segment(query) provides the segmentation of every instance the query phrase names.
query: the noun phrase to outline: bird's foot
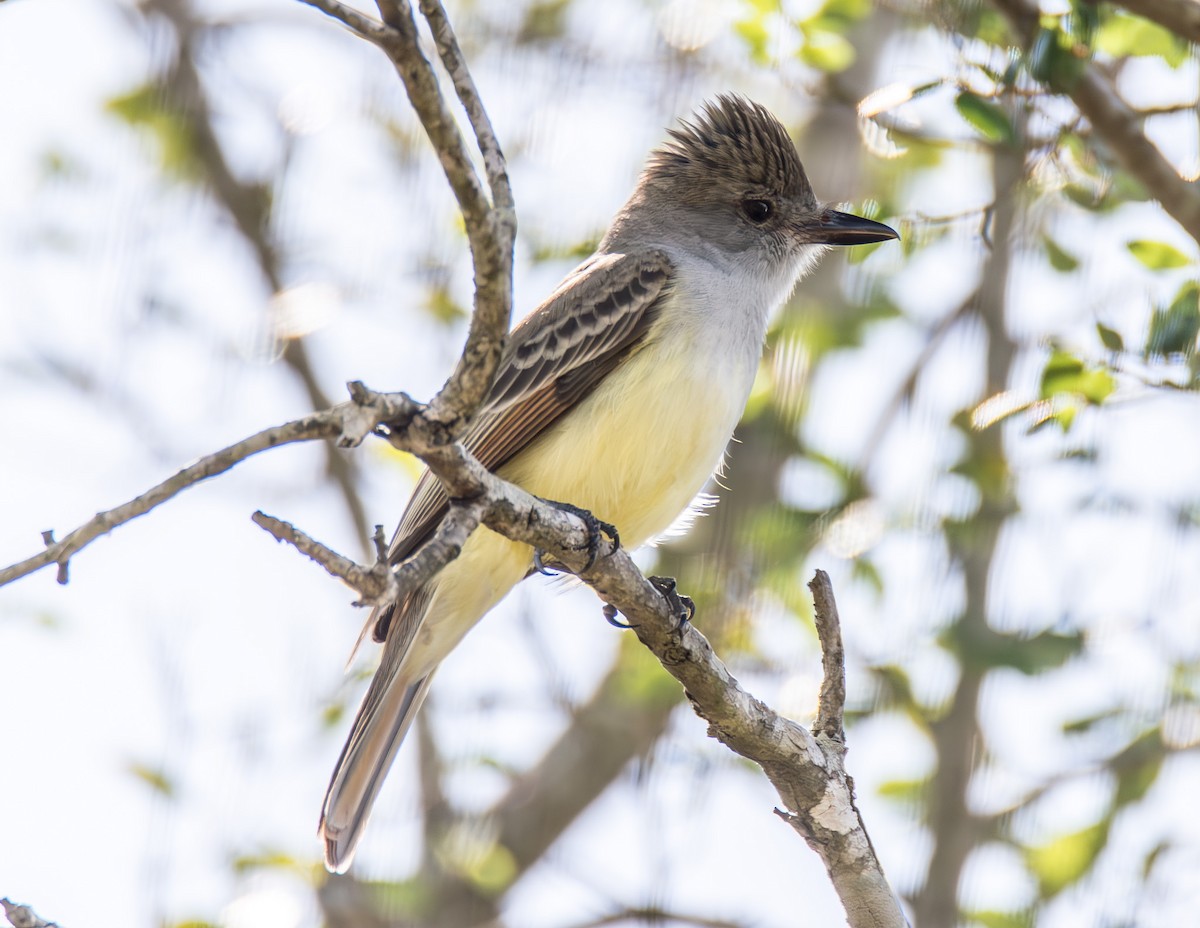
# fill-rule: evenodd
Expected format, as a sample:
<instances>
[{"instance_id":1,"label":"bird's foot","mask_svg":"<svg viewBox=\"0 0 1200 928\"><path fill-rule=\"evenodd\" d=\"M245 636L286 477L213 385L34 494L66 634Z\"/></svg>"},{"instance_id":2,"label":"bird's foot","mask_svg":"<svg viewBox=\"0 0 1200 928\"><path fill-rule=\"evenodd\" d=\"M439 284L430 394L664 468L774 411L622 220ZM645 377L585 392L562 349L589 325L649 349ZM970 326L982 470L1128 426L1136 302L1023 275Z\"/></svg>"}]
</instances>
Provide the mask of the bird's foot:
<instances>
[{"instance_id":1,"label":"bird's foot","mask_svg":"<svg viewBox=\"0 0 1200 928\"><path fill-rule=\"evenodd\" d=\"M576 516L584 522L588 533L588 540L583 550L587 551L588 558L580 573L586 572L593 567L600 553L602 537L607 536L611 543L611 549L614 553L620 546L620 540L617 528L612 524L599 519L588 510L566 503L550 500L542 500L553 507ZM535 548L533 558L535 571L551 577L555 573L544 564L545 552Z\"/></svg>"},{"instance_id":2,"label":"bird's foot","mask_svg":"<svg viewBox=\"0 0 1200 928\"><path fill-rule=\"evenodd\" d=\"M628 630L634 628L634 625L621 621L618 617L619 613L616 607L606 602L603 607L602 612L607 622L611 625L619 629Z\"/></svg>"},{"instance_id":3,"label":"bird's foot","mask_svg":"<svg viewBox=\"0 0 1200 928\"><path fill-rule=\"evenodd\" d=\"M659 592L667 602L678 621L675 631L682 633L687 629L695 615L696 609L694 601L689 597L678 592L677 583L673 577L650 576L649 581Z\"/></svg>"}]
</instances>

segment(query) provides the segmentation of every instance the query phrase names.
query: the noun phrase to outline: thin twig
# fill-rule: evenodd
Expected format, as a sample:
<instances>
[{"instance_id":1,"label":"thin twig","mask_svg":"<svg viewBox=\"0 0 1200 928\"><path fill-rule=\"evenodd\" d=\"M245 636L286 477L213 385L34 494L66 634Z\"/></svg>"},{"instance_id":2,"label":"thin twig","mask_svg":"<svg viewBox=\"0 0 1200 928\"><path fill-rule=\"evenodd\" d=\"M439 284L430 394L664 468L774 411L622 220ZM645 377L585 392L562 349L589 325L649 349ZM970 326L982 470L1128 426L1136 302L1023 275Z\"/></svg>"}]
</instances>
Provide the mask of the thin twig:
<instances>
[{"instance_id":1,"label":"thin twig","mask_svg":"<svg viewBox=\"0 0 1200 928\"><path fill-rule=\"evenodd\" d=\"M48 531L43 533L43 540L50 538L44 551L0 571L0 587L55 562L59 565L58 583L67 583L69 559L99 537L155 508L189 487L222 473L257 453L289 443L337 438L339 447L354 447L382 423L413 416L420 406L403 394L383 394L362 390L353 403L344 404L264 430L198 460L134 499L97 515L56 542Z\"/></svg>"},{"instance_id":2,"label":"thin twig","mask_svg":"<svg viewBox=\"0 0 1200 928\"><path fill-rule=\"evenodd\" d=\"M467 501L455 501L429 541L399 565L391 566L385 550L371 567L360 565L314 539L291 524L256 510L251 519L279 541L290 544L319 564L331 575L339 578L359 593L360 601L355 605L384 605L400 600L431 579L459 554L468 537L479 524L485 507L482 499Z\"/></svg>"},{"instance_id":3,"label":"thin twig","mask_svg":"<svg viewBox=\"0 0 1200 928\"><path fill-rule=\"evenodd\" d=\"M7 898L0 899L0 904L10 925L14 928L59 928L58 923L43 919L29 906L14 903Z\"/></svg>"},{"instance_id":4,"label":"thin twig","mask_svg":"<svg viewBox=\"0 0 1200 928\"><path fill-rule=\"evenodd\" d=\"M823 679L820 690L816 723L814 727L814 734L825 734L840 742L845 740L843 719L846 694L844 651L837 606L829 576L824 570L818 569L808 585L813 596L815 624L822 652Z\"/></svg>"},{"instance_id":5,"label":"thin twig","mask_svg":"<svg viewBox=\"0 0 1200 928\"><path fill-rule=\"evenodd\" d=\"M506 169L506 163L497 137L440 0L419 0L420 9L429 24L442 62L450 76L458 97L466 112L482 156L494 207L500 210L511 210L514 206L511 188Z\"/></svg>"},{"instance_id":6,"label":"thin twig","mask_svg":"<svg viewBox=\"0 0 1200 928\"><path fill-rule=\"evenodd\" d=\"M320 10L340 22L361 37L377 45L383 45L390 37L390 31L386 25L337 0L299 0Z\"/></svg>"}]
</instances>

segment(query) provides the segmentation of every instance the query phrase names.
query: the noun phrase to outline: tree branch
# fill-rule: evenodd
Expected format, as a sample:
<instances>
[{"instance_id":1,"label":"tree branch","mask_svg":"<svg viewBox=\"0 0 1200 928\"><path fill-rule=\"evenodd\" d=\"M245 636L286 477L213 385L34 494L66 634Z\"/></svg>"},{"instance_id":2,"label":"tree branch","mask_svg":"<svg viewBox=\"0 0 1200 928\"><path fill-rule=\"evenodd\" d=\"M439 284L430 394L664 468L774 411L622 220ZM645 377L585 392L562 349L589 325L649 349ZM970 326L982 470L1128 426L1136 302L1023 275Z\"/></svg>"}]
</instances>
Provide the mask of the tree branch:
<instances>
[{"instance_id":1,"label":"tree branch","mask_svg":"<svg viewBox=\"0 0 1200 928\"><path fill-rule=\"evenodd\" d=\"M381 394L367 391L359 385L351 385L354 401L262 431L198 460L129 502L100 513L59 541L54 541L52 532L42 532L46 550L0 571L0 587L55 562L59 565L58 583L67 583L69 559L99 537L155 508L189 487L224 472L253 455L265 450L294 442L336 438L340 447L356 446L381 424L413 416L420 406L404 394Z\"/></svg>"},{"instance_id":2,"label":"tree branch","mask_svg":"<svg viewBox=\"0 0 1200 928\"><path fill-rule=\"evenodd\" d=\"M1157 23L1181 38L1192 43L1200 43L1200 2L1196 0L1115 0L1118 4L1133 13Z\"/></svg>"},{"instance_id":3,"label":"tree branch","mask_svg":"<svg viewBox=\"0 0 1200 928\"><path fill-rule=\"evenodd\" d=\"M161 14L170 23L178 38L178 54L163 83L186 120L194 145L194 153L215 203L227 212L238 232L254 252L260 269L273 295L285 289L280 253L270 233L271 200L262 184L243 181L235 174L214 128L212 112L196 60L195 47L203 32L187 4L176 0L144 0L144 9ZM339 490L359 538L365 542L369 534L369 524L357 487L357 477L352 460L327 445L325 449L327 472ZM334 405L320 384L302 337L283 338L282 360L299 380L314 411Z\"/></svg>"},{"instance_id":4,"label":"tree branch","mask_svg":"<svg viewBox=\"0 0 1200 928\"><path fill-rule=\"evenodd\" d=\"M0 908L3 908L5 916L12 928L59 928L58 923L43 919L29 906L14 903L7 898L1 898L0 903Z\"/></svg>"},{"instance_id":5,"label":"tree branch","mask_svg":"<svg viewBox=\"0 0 1200 928\"><path fill-rule=\"evenodd\" d=\"M1092 62L1082 61L1077 79L1069 86L1052 89L1068 94L1091 124L1095 133L1110 147L1124 168L1144 185L1148 192L1196 241L1200 243L1200 185L1185 180L1142 131L1142 117L1119 96L1111 80ZM993 0L994 5L1008 18L1026 48L1031 47L1040 27L1040 10L1035 0Z\"/></svg>"},{"instance_id":6,"label":"tree branch","mask_svg":"<svg viewBox=\"0 0 1200 928\"><path fill-rule=\"evenodd\" d=\"M611 546L587 569L587 530L582 520L524 492L483 469L472 457L456 445L457 455L445 455L446 448L435 449L441 478L449 485L474 489L473 501L482 508L484 524L508 537L543 550L573 571L627 618L641 641L682 685L696 713L709 723L709 735L761 766L790 812L778 812L823 860L853 928L908 925L897 900L890 889L854 801L853 785L844 768L845 744L840 732L844 698L844 676L837 611L828 577L821 572L813 580L825 657L825 679L821 692L821 711L815 735L773 710L744 690L714 652L706 637L689 623L691 604L678 594L672 580L644 577L626 550ZM348 563L322 554L321 564L367 598L371 591L359 582L371 569L344 570L334 565Z\"/></svg>"},{"instance_id":7,"label":"tree branch","mask_svg":"<svg viewBox=\"0 0 1200 928\"><path fill-rule=\"evenodd\" d=\"M456 439L485 397L500 358L511 315L512 257L516 231L516 217L502 153L440 2L426 0L420 5L433 33L441 57L469 117L488 174L493 200L488 202L457 125L446 106L433 67L420 48L416 25L409 0L378 0L384 23L381 28L333 0L301 0L334 16L380 48L395 65L409 99L434 148L463 215L475 271L475 298L467 341L454 372L430 405L422 426L433 429L443 444Z\"/></svg>"},{"instance_id":8,"label":"tree branch","mask_svg":"<svg viewBox=\"0 0 1200 928\"><path fill-rule=\"evenodd\" d=\"M820 691L815 732L827 735L837 741L844 741L844 707L846 694L844 660L844 653L838 612L830 579L825 571L818 569L808 585L813 596L815 624L822 651L823 679Z\"/></svg>"}]
</instances>

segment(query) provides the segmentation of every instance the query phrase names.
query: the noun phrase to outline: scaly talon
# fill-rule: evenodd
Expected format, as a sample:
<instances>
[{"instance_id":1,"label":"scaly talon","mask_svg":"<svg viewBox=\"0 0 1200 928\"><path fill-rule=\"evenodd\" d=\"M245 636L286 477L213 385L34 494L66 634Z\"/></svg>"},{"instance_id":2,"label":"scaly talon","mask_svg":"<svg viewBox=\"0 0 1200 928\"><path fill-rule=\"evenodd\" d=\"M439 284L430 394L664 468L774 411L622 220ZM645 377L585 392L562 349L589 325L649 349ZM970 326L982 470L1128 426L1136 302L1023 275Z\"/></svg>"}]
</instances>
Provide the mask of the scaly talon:
<instances>
[{"instance_id":1,"label":"scaly talon","mask_svg":"<svg viewBox=\"0 0 1200 928\"><path fill-rule=\"evenodd\" d=\"M602 610L604 617L609 624L617 628L628 630L634 627L632 624L624 622L618 619L618 610L611 604L605 603Z\"/></svg>"},{"instance_id":2,"label":"scaly talon","mask_svg":"<svg viewBox=\"0 0 1200 928\"><path fill-rule=\"evenodd\" d=\"M687 629L697 610L693 599L678 592L676 579L670 577L650 576L649 580L667 601L678 621L675 631L682 633Z\"/></svg>"},{"instance_id":3,"label":"scaly talon","mask_svg":"<svg viewBox=\"0 0 1200 928\"><path fill-rule=\"evenodd\" d=\"M574 505L551 500L543 500L548 504L578 517L585 523L589 534L586 548L588 559L580 572L586 572L593 567L600 554L601 535L607 535L611 542L614 553L620 546L619 532L614 525L599 519L590 512ZM540 560L535 551L535 567L539 566Z\"/></svg>"},{"instance_id":4,"label":"scaly talon","mask_svg":"<svg viewBox=\"0 0 1200 928\"><path fill-rule=\"evenodd\" d=\"M557 572L546 567L543 561L543 553L541 549L534 548L533 559L534 568L536 572L545 576L552 577L557 576Z\"/></svg>"}]
</instances>

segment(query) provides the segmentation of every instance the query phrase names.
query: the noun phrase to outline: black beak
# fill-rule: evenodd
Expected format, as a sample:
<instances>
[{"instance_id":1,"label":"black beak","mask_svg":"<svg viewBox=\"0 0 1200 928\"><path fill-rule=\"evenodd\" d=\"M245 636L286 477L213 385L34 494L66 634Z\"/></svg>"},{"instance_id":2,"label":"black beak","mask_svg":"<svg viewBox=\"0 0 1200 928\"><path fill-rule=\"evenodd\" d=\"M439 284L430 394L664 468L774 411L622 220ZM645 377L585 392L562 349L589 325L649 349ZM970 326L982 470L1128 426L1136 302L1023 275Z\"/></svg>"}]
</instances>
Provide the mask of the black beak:
<instances>
[{"instance_id":1,"label":"black beak","mask_svg":"<svg viewBox=\"0 0 1200 928\"><path fill-rule=\"evenodd\" d=\"M814 243L834 245L854 245L880 242L899 238L898 234L887 225L850 214L833 210L826 210L821 215L814 227L810 227Z\"/></svg>"}]
</instances>

